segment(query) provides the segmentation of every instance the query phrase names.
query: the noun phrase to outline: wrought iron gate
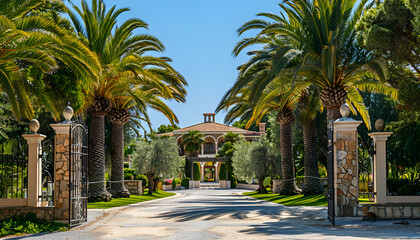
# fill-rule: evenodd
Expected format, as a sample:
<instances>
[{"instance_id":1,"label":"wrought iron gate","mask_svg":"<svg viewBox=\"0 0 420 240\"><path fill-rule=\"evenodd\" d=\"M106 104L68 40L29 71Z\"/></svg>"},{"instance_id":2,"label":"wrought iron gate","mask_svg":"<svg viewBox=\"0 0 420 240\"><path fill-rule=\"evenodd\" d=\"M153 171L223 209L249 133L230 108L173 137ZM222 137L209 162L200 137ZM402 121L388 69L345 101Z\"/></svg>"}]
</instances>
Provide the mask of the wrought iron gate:
<instances>
[{"instance_id":1,"label":"wrought iron gate","mask_svg":"<svg viewBox=\"0 0 420 240\"><path fill-rule=\"evenodd\" d=\"M87 178L88 156L88 133L87 128L84 124L73 122L71 126L70 135L70 177L69 175L70 182L69 186L70 192L70 218L69 223L70 227L75 226L87 221L87 207L88 199Z\"/></svg>"},{"instance_id":2,"label":"wrought iron gate","mask_svg":"<svg viewBox=\"0 0 420 240\"><path fill-rule=\"evenodd\" d=\"M335 177L334 170L334 160L333 139L333 134L334 130L332 121L330 121L328 125L328 156L327 170L328 180L328 220L332 223L330 224L335 225L335 199L334 182Z\"/></svg>"},{"instance_id":3,"label":"wrought iron gate","mask_svg":"<svg viewBox=\"0 0 420 240\"><path fill-rule=\"evenodd\" d=\"M54 206L54 181L55 177L54 160L54 138L52 138L43 141L40 147L40 153L39 157L41 161L42 167L42 174L41 183L42 189L41 194L39 197L39 201L42 202L42 206Z\"/></svg>"},{"instance_id":4,"label":"wrought iron gate","mask_svg":"<svg viewBox=\"0 0 420 240\"><path fill-rule=\"evenodd\" d=\"M374 163L373 159L375 152L374 147L374 143L368 140L364 140L359 136L358 143L359 147L358 152L358 158L359 180L359 198L364 198L370 201L374 201L375 197L374 186L374 178L373 180L374 172Z\"/></svg>"}]
</instances>

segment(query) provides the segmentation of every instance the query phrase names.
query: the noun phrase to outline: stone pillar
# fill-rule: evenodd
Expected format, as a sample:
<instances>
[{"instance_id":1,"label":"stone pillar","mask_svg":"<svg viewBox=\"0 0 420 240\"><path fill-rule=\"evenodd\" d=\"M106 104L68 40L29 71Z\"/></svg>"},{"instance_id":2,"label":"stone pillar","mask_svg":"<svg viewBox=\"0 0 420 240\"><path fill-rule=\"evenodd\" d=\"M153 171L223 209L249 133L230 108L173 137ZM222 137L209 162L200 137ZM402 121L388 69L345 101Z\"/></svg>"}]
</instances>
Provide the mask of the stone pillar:
<instances>
[{"instance_id":1,"label":"stone pillar","mask_svg":"<svg viewBox=\"0 0 420 240\"><path fill-rule=\"evenodd\" d=\"M363 121L356 121L350 118L342 118L334 121L334 160L335 168L334 166L336 177L334 186L336 194L335 198L336 210L336 216L357 216L357 206L359 189L358 182L358 139L357 128Z\"/></svg>"},{"instance_id":2,"label":"stone pillar","mask_svg":"<svg viewBox=\"0 0 420 240\"><path fill-rule=\"evenodd\" d=\"M199 181L204 182L205 171L204 167L206 163L204 162L200 162L201 170L200 168L201 172L201 180Z\"/></svg>"},{"instance_id":3,"label":"stone pillar","mask_svg":"<svg viewBox=\"0 0 420 240\"><path fill-rule=\"evenodd\" d=\"M40 146L42 141L46 136L41 134L33 134L26 134L21 136L27 141L28 147L28 183L28 207L39 207L42 205L39 201L39 196L41 195L42 181L42 163L39 157L41 150Z\"/></svg>"},{"instance_id":4,"label":"stone pillar","mask_svg":"<svg viewBox=\"0 0 420 240\"><path fill-rule=\"evenodd\" d=\"M275 194L280 193L281 181L280 179L273 179L273 185L272 192Z\"/></svg>"},{"instance_id":5,"label":"stone pillar","mask_svg":"<svg viewBox=\"0 0 420 240\"><path fill-rule=\"evenodd\" d=\"M55 131L55 137L54 141L55 147L54 168L55 166L54 195L55 217L56 220L69 220L70 215L70 193L69 189L70 161L70 124L64 123L58 124L51 124L51 126Z\"/></svg>"},{"instance_id":6,"label":"stone pillar","mask_svg":"<svg viewBox=\"0 0 420 240\"><path fill-rule=\"evenodd\" d=\"M392 132L375 132L368 135L373 139L376 152L374 156L374 169L373 171L374 191L376 194L375 199L375 203L382 204L387 204L387 182L386 159L386 142L388 137L392 135Z\"/></svg>"},{"instance_id":7,"label":"stone pillar","mask_svg":"<svg viewBox=\"0 0 420 240\"><path fill-rule=\"evenodd\" d=\"M220 170L218 168L219 162L216 162L215 165L215 182L219 182L218 170Z\"/></svg>"}]
</instances>

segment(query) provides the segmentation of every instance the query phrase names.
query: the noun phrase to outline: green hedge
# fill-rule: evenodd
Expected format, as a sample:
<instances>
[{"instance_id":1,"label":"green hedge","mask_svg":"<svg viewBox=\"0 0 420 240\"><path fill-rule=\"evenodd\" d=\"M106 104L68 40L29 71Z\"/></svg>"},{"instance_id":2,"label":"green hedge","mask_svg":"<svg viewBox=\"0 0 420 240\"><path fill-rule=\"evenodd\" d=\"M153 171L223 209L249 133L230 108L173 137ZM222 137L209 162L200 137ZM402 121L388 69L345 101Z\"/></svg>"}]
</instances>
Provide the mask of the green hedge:
<instances>
[{"instance_id":1,"label":"green hedge","mask_svg":"<svg viewBox=\"0 0 420 240\"><path fill-rule=\"evenodd\" d=\"M236 188L237 186L237 182L238 184L237 179L234 175L230 175L229 178L229 179L231 182L231 188Z\"/></svg>"},{"instance_id":2,"label":"green hedge","mask_svg":"<svg viewBox=\"0 0 420 240\"><path fill-rule=\"evenodd\" d=\"M185 187L187 190L189 187L189 181L192 180L188 177L184 177L186 178L183 178L181 182L181 186Z\"/></svg>"},{"instance_id":3,"label":"green hedge","mask_svg":"<svg viewBox=\"0 0 420 240\"><path fill-rule=\"evenodd\" d=\"M19 217L15 217L7 219L0 221L0 238L10 235L32 234L44 232L43 233L49 232L64 231L68 230L68 225L59 223L49 222L40 219L36 219L36 215L33 213L28 213L25 218ZM17 239L17 237L13 239Z\"/></svg>"},{"instance_id":4,"label":"green hedge","mask_svg":"<svg viewBox=\"0 0 420 240\"><path fill-rule=\"evenodd\" d=\"M135 178L134 177L134 175L130 173L125 173L124 176L124 180L131 180L131 177Z\"/></svg>"},{"instance_id":5,"label":"green hedge","mask_svg":"<svg viewBox=\"0 0 420 240\"><path fill-rule=\"evenodd\" d=\"M201 180L201 176L199 164L198 163L194 163L194 181L199 181Z\"/></svg>"},{"instance_id":6,"label":"green hedge","mask_svg":"<svg viewBox=\"0 0 420 240\"><path fill-rule=\"evenodd\" d=\"M177 182L175 178L172 180L172 189L176 189Z\"/></svg>"},{"instance_id":7,"label":"green hedge","mask_svg":"<svg viewBox=\"0 0 420 240\"><path fill-rule=\"evenodd\" d=\"M147 176L143 175L137 175L135 178L135 180L143 180L142 182L142 186L147 186L148 184L148 180Z\"/></svg>"},{"instance_id":8,"label":"green hedge","mask_svg":"<svg viewBox=\"0 0 420 240\"><path fill-rule=\"evenodd\" d=\"M129 163L124 163L124 168L129 168Z\"/></svg>"},{"instance_id":9,"label":"green hedge","mask_svg":"<svg viewBox=\"0 0 420 240\"><path fill-rule=\"evenodd\" d=\"M129 173L133 175L135 178L137 175L135 169L125 168L124 169L124 174Z\"/></svg>"},{"instance_id":10,"label":"green hedge","mask_svg":"<svg viewBox=\"0 0 420 240\"><path fill-rule=\"evenodd\" d=\"M226 180L226 168L225 164L221 164L219 175L219 180Z\"/></svg>"}]
</instances>

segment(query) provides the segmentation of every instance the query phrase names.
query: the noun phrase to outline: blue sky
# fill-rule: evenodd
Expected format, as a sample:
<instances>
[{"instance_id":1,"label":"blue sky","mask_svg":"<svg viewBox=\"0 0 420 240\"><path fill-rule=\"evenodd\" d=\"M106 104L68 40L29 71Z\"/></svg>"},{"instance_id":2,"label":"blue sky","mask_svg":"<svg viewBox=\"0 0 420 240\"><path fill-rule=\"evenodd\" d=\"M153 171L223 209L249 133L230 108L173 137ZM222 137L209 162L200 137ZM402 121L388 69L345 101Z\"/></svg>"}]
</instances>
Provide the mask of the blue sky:
<instances>
[{"instance_id":1,"label":"blue sky","mask_svg":"<svg viewBox=\"0 0 420 240\"><path fill-rule=\"evenodd\" d=\"M232 57L231 53L234 46L241 38L237 36L236 31L243 23L256 17L258 12L270 12L279 13L278 0L213 0L209 1L199 0L154 0L150 1L136 0L125 0L115 1L105 0L108 9L114 5L118 8L129 7L131 11L123 14L117 21L123 21L130 18L139 18L150 24L148 33L160 39L166 47L164 55L172 58L175 69L181 73L189 83L187 101L183 103L169 102L168 104L179 118L179 126L183 127L202 122L203 118L202 113L214 111L222 96L233 84L237 75L236 67L248 60L247 56L243 54L236 58ZM169 124L168 120L161 114L154 111L149 111L154 130L162 124ZM219 112L216 116L216 121L222 123L225 115ZM146 31L140 31L137 33L146 33ZM75 4L79 0L73 0Z\"/></svg>"}]
</instances>

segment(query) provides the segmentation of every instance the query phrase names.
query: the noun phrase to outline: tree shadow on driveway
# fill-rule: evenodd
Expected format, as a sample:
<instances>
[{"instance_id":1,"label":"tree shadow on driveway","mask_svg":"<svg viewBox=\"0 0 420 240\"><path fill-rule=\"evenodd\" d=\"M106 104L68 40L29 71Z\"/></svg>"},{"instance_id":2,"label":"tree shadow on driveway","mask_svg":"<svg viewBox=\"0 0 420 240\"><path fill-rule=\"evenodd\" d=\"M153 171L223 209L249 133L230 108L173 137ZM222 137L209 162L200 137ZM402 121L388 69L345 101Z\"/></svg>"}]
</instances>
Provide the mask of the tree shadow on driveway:
<instances>
[{"instance_id":1,"label":"tree shadow on driveway","mask_svg":"<svg viewBox=\"0 0 420 240\"><path fill-rule=\"evenodd\" d=\"M304 238L312 234L321 236L327 238L354 237L390 239L398 239L419 238L420 234L420 227L416 226L403 227L400 225L394 225L392 221L372 223L362 222L359 218L349 221L338 222L342 226L331 226L327 219L327 211L326 207L301 207L280 205L233 195L215 195L208 198L194 199L179 199L178 206L171 210L160 213L156 218L175 221L179 223L191 221L202 221L223 220L227 227L237 225L248 227L240 232L250 235L260 235L281 237L300 236Z\"/></svg>"}]
</instances>

